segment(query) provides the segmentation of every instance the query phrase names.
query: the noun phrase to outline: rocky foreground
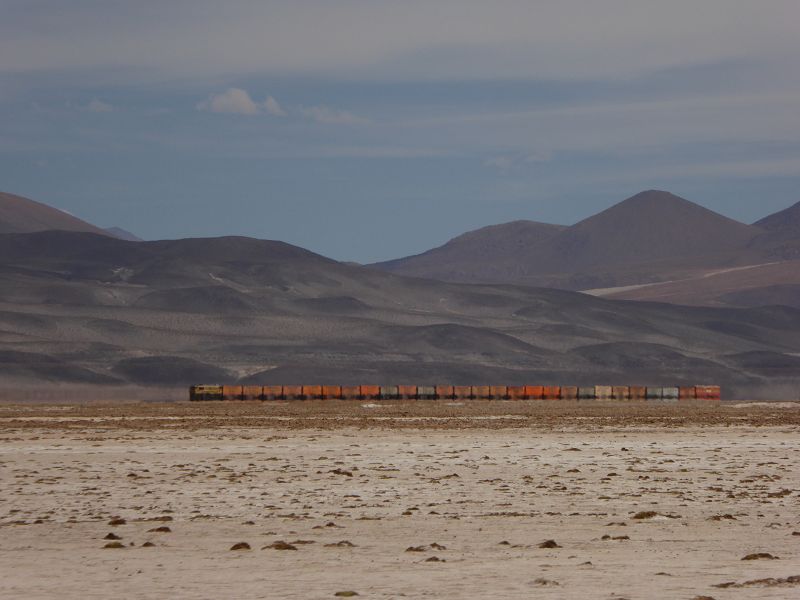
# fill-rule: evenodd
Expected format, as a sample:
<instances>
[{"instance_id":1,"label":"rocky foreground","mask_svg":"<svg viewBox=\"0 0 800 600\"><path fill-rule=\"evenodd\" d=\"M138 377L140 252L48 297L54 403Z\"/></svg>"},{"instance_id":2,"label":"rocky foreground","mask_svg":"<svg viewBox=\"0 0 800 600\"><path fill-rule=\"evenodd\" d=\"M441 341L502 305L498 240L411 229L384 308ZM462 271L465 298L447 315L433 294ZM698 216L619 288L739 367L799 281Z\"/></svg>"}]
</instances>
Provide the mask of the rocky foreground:
<instances>
[{"instance_id":1,"label":"rocky foreground","mask_svg":"<svg viewBox=\"0 0 800 600\"><path fill-rule=\"evenodd\" d=\"M539 403L310 403L144 404L62 406L0 405L0 596L11 598L326 598L356 596L368 598L791 598L800 593L800 404L697 407L543 406Z\"/></svg>"}]
</instances>

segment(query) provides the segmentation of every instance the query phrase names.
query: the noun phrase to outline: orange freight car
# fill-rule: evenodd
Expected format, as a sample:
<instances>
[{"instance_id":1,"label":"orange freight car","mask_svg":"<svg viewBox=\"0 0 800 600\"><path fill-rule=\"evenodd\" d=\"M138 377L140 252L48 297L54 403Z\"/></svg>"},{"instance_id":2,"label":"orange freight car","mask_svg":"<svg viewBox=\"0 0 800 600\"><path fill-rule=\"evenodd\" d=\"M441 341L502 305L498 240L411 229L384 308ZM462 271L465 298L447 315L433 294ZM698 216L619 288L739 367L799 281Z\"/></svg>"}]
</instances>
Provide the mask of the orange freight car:
<instances>
[{"instance_id":1,"label":"orange freight car","mask_svg":"<svg viewBox=\"0 0 800 600\"><path fill-rule=\"evenodd\" d=\"M719 386L714 386L705 385L701 386L695 386L695 391L696 399L698 400L719 401L721 398L721 390Z\"/></svg>"},{"instance_id":2,"label":"orange freight car","mask_svg":"<svg viewBox=\"0 0 800 600\"><path fill-rule=\"evenodd\" d=\"M528 399L535 400L539 400L544 398L544 386L532 385L525 385L525 394Z\"/></svg>"},{"instance_id":3,"label":"orange freight car","mask_svg":"<svg viewBox=\"0 0 800 600\"><path fill-rule=\"evenodd\" d=\"M264 401L265 400L278 400L283 399L283 386L277 385L271 385L269 386L263 386L262 391Z\"/></svg>"},{"instance_id":4,"label":"orange freight car","mask_svg":"<svg viewBox=\"0 0 800 600\"><path fill-rule=\"evenodd\" d=\"M303 399L302 386L298 385L284 385L283 388L283 395L286 400L299 400Z\"/></svg>"},{"instance_id":5,"label":"orange freight car","mask_svg":"<svg viewBox=\"0 0 800 600\"><path fill-rule=\"evenodd\" d=\"M557 400L561 398L561 386L543 386L542 391L542 399L547 400Z\"/></svg>"},{"instance_id":6,"label":"orange freight car","mask_svg":"<svg viewBox=\"0 0 800 600\"><path fill-rule=\"evenodd\" d=\"M242 399L246 401L253 401L262 399L262 386L252 386L248 385L242 387Z\"/></svg>"},{"instance_id":7,"label":"orange freight car","mask_svg":"<svg viewBox=\"0 0 800 600\"><path fill-rule=\"evenodd\" d=\"M398 396L402 399L417 399L417 385L398 385Z\"/></svg>"},{"instance_id":8,"label":"orange freight car","mask_svg":"<svg viewBox=\"0 0 800 600\"><path fill-rule=\"evenodd\" d=\"M507 386L507 390L506 393L509 399L514 400L523 400L527 399L526 390L526 386Z\"/></svg>"},{"instance_id":9,"label":"orange freight car","mask_svg":"<svg viewBox=\"0 0 800 600\"><path fill-rule=\"evenodd\" d=\"M341 386L335 385L323 385L321 394L323 399L341 399Z\"/></svg>"},{"instance_id":10,"label":"orange freight car","mask_svg":"<svg viewBox=\"0 0 800 600\"><path fill-rule=\"evenodd\" d=\"M679 386L679 401L691 401L696 399L696 394L694 386Z\"/></svg>"},{"instance_id":11,"label":"orange freight car","mask_svg":"<svg viewBox=\"0 0 800 600\"><path fill-rule=\"evenodd\" d=\"M491 391L490 386L470 386L470 394L473 399L491 399Z\"/></svg>"},{"instance_id":12,"label":"orange freight car","mask_svg":"<svg viewBox=\"0 0 800 600\"><path fill-rule=\"evenodd\" d=\"M454 390L454 386L450 385L437 385L435 387L437 399L453 399Z\"/></svg>"},{"instance_id":13,"label":"orange freight car","mask_svg":"<svg viewBox=\"0 0 800 600\"><path fill-rule=\"evenodd\" d=\"M360 385L359 388L359 395L364 399L380 399L381 390L380 386L376 385Z\"/></svg>"},{"instance_id":14,"label":"orange freight car","mask_svg":"<svg viewBox=\"0 0 800 600\"><path fill-rule=\"evenodd\" d=\"M343 399L358 399L360 396L360 386L341 386L341 395Z\"/></svg>"},{"instance_id":15,"label":"orange freight car","mask_svg":"<svg viewBox=\"0 0 800 600\"><path fill-rule=\"evenodd\" d=\"M302 388L302 394L305 399L320 399L322 396L322 385L303 385Z\"/></svg>"},{"instance_id":16,"label":"orange freight car","mask_svg":"<svg viewBox=\"0 0 800 600\"><path fill-rule=\"evenodd\" d=\"M507 392L507 386L490 386L489 394L490 398L497 399L508 399Z\"/></svg>"},{"instance_id":17,"label":"orange freight car","mask_svg":"<svg viewBox=\"0 0 800 600\"><path fill-rule=\"evenodd\" d=\"M223 385L223 400L230 401L237 401L242 399L242 386L236 385Z\"/></svg>"},{"instance_id":18,"label":"orange freight car","mask_svg":"<svg viewBox=\"0 0 800 600\"><path fill-rule=\"evenodd\" d=\"M455 399L460 400L468 400L472 398L471 391L471 386L461 386L457 385L453 387L453 395Z\"/></svg>"}]
</instances>

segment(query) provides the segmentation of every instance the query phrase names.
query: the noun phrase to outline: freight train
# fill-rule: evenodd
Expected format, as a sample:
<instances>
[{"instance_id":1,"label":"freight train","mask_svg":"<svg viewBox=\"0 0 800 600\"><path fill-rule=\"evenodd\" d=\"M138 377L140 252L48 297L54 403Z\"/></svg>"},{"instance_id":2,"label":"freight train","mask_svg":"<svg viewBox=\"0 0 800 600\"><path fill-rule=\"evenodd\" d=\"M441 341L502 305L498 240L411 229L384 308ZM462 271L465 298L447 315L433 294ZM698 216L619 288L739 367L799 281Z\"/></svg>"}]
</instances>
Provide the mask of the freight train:
<instances>
[{"instance_id":1,"label":"freight train","mask_svg":"<svg viewBox=\"0 0 800 600\"><path fill-rule=\"evenodd\" d=\"M552 400L585 401L589 400L673 402L684 401L721 401L721 386L709 385L653 387L649 386L551 386L529 385L512 386L419 385L356 385L350 386L328 385L269 385L263 386L241 385L192 385L189 393L191 401L227 401L341 399L380 400L412 399L417 400Z\"/></svg>"}]
</instances>

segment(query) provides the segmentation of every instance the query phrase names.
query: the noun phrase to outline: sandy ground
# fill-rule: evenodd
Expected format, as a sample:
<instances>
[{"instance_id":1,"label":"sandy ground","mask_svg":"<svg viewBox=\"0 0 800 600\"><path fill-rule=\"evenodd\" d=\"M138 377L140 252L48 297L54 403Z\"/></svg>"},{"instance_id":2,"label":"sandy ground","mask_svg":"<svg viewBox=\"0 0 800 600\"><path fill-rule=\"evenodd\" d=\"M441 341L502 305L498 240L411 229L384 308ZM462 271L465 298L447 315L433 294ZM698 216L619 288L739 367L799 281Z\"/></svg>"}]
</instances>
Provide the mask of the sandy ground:
<instances>
[{"instance_id":1,"label":"sandy ground","mask_svg":"<svg viewBox=\"0 0 800 600\"><path fill-rule=\"evenodd\" d=\"M800 563L800 404L711 407L554 406L499 402L462 405L441 403L325 403L213 405L147 404L72 406L0 406L0 598L334 598L339 592L355 592L363 598L733 598L800 598ZM243 541L250 549L230 550Z\"/></svg>"}]
</instances>

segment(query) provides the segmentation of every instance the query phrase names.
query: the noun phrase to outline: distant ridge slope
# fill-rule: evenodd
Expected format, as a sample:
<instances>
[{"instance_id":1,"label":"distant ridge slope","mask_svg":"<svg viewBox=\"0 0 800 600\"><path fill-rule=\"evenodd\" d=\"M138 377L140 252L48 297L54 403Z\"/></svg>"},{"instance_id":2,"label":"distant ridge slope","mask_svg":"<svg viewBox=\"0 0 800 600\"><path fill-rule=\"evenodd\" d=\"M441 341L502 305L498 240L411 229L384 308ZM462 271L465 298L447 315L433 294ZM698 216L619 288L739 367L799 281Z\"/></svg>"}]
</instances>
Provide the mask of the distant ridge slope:
<instances>
[{"instance_id":1,"label":"distant ridge slope","mask_svg":"<svg viewBox=\"0 0 800 600\"><path fill-rule=\"evenodd\" d=\"M117 226L105 228L106 232L116 238L127 241L134 241L138 242L144 240L138 236L122 228Z\"/></svg>"},{"instance_id":2,"label":"distant ridge slope","mask_svg":"<svg viewBox=\"0 0 800 600\"><path fill-rule=\"evenodd\" d=\"M420 254L404 258L373 264L379 269L400 274L463 282L495 280L514 276L520 272L517 263L520 255L528 255L538 245L548 241L565 228L564 226L523 220L484 227L455 237L443 245Z\"/></svg>"},{"instance_id":3,"label":"distant ridge slope","mask_svg":"<svg viewBox=\"0 0 800 600\"><path fill-rule=\"evenodd\" d=\"M109 236L108 232L69 214L42 203L9 193L0 192L0 233L30 233L49 230L83 231Z\"/></svg>"},{"instance_id":4,"label":"distant ridge slope","mask_svg":"<svg viewBox=\"0 0 800 600\"><path fill-rule=\"evenodd\" d=\"M769 231L786 230L792 230L800 235L800 200L797 203L787 208L767 216L755 222L754 225Z\"/></svg>"}]
</instances>

